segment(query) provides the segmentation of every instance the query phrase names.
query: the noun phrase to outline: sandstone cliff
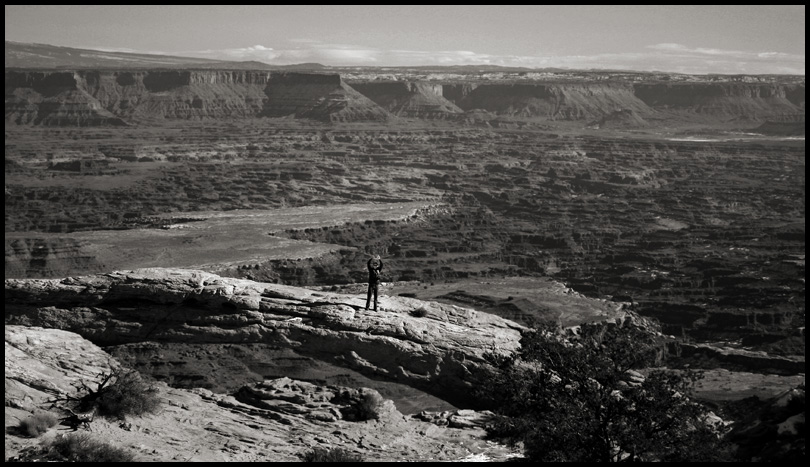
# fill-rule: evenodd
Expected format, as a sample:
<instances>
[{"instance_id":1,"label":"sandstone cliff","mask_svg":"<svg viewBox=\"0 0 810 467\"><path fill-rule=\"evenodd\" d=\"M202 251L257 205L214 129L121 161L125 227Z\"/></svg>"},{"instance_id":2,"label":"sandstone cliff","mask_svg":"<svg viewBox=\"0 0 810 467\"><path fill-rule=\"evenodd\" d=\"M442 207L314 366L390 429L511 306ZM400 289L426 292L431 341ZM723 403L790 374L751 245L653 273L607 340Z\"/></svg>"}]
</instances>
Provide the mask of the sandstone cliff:
<instances>
[{"instance_id":1,"label":"sandstone cliff","mask_svg":"<svg viewBox=\"0 0 810 467\"><path fill-rule=\"evenodd\" d=\"M721 84L701 83L657 84L646 83L633 86L635 96L656 111L671 112L689 117L706 117L724 120L743 119L757 121L762 121L783 118L797 118L804 113L804 85L753 84L749 83L725 83Z\"/></svg>"},{"instance_id":2,"label":"sandstone cliff","mask_svg":"<svg viewBox=\"0 0 810 467\"><path fill-rule=\"evenodd\" d=\"M598 121L617 112L633 113L634 124L649 118L708 124L735 122L794 121L804 118L804 84L706 82L700 83L637 83L612 81L453 83L430 83L419 81L378 81L347 84L339 74L304 73L214 69L174 70L101 70L47 71L14 69L5 72L6 91L5 118L9 123L51 126L82 126L115 125L158 119L186 119L280 117L306 118L329 122L386 121L394 115L416 118L448 118L459 114L488 112L494 115L556 121Z\"/></svg>"},{"instance_id":3,"label":"sandstone cliff","mask_svg":"<svg viewBox=\"0 0 810 467\"><path fill-rule=\"evenodd\" d=\"M480 109L493 112L499 115L506 115L526 117L540 117L550 120L592 120L622 109L631 110L643 116L650 113L650 109L634 95L632 86L622 83L568 83L564 84L550 83L514 84L499 83L495 84L483 84L475 86L467 84L444 85L444 96L464 110Z\"/></svg>"},{"instance_id":4,"label":"sandstone cliff","mask_svg":"<svg viewBox=\"0 0 810 467\"><path fill-rule=\"evenodd\" d=\"M481 407L472 390L489 367L482 356L487 352L507 352L518 348L521 326L513 322L469 309L401 297L382 297L381 311L364 310L365 297L313 291L294 287L221 277L201 271L170 269L141 269L57 280L6 280L6 324L46 327L73 331L100 345L109 346L147 341L201 344L241 344L260 343L293 350L301 355L335 363L373 377L399 382L417 388L460 407L475 408Z\"/></svg>"},{"instance_id":5,"label":"sandstone cliff","mask_svg":"<svg viewBox=\"0 0 810 467\"><path fill-rule=\"evenodd\" d=\"M88 126L109 125L120 126L126 123L106 109L96 100L80 87L76 75L70 72L34 72L20 73L6 72L5 79L6 96L5 101L5 122L20 124L34 124L46 126Z\"/></svg>"},{"instance_id":6,"label":"sandstone cliff","mask_svg":"<svg viewBox=\"0 0 810 467\"><path fill-rule=\"evenodd\" d=\"M494 112L500 115L512 115L526 117L541 117L551 120L599 120L618 111L632 112L638 120L653 116L659 119L673 117L699 122L722 122L739 119L758 121L769 119L795 119L804 114L804 84L726 83L609 83L583 82L579 83L530 83L456 84L443 86L444 97L466 111L477 109Z\"/></svg>"},{"instance_id":7,"label":"sandstone cliff","mask_svg":"<svg viewBox=\"0 0 810 467\"><path fill-rule=\"evenodd\" d=\"M352 87L394 115L406 117L434 119L442 119L452 117L463 112L459 107L443 97L443 86L439 84L422 82L391 82L375 81L377 82L352 83Z\"/></svg>"},{"instance_id":8,"label":"sandstone cliff","mask_svg":"<svg viewBox=\"0 0 810 467\"><path fill-rule=\"evenodd\" d=\"M183 390L156 383L162 407L156 414L132 416L123 421L95 417L90 431L79 431L94 441L106 443L133 453L138 462L205 461L254 461L298 462L304 453L315 448L342 448L369 461L504 460L517 455L508 448L485 440L482 424L492 414L467 410L405 416L398 412L390 400L383 400L377 411L378 419L360 420L355 416L362 399L375 394L374 390L320 385L284 378L253 383L226 394L217 394L204 389ZM120 365L95 344L74 333L60 330L6 325L5 330L5 460L43 461L42 445L71 432L70 428L60 424L50 428L37 438L28 438L18 431L19 423L34 414L46 412L62 417L69 406L50 403L56 397L75 394L78 383L92 384L100 374Z\"/></svg>"},{"instance_id":9,"label":"sandstone cliff","mask_svg":"<svg viewBox=\"0 0 810 467\"><path fill-rule=\"evenodd\" d=\"M388 113L344 83L338 74L272 73L265 71L202 70L42 71L5 70L6 90L5 119L9 123L51 126L82 126L115 125L159 119L182 119L186 120L291 116L326 121L383 121L390 117Z\"/></svg>"},{"instance_id":10,"label":"sandstone cliff","mask_svg":"<svg viewBox=\"0 0 810 467\"><path fill-rule=\"evenodd\" d=\"M389 119L390 114L345 83L339 75L325 75L298 73L284 73L273 75L265 91L269 99L261 115L272 117L280 117L291 116L333 122L372 121L385 121Z\"/></svg>"}]
</instances>

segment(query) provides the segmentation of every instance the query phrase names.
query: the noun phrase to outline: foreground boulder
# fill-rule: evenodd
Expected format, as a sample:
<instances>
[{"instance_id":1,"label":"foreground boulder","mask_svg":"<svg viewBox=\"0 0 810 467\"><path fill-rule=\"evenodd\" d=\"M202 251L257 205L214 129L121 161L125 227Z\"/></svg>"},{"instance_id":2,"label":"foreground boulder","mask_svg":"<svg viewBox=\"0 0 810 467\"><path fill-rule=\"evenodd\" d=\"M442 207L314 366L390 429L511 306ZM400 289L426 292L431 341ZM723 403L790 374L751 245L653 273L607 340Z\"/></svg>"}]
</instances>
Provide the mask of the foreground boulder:
<instances>
[{"instance_id":1,"label":"foreground boulder","mask_svg":"<svg viewBox=\"0 0 810 467\"><path fill-rule=\"evenodd\" d=\"M301 355L335 363L373 377L399 382L424 391L461 408L482 408L472 391L488 369L484 356L487 352L510 352L518 348L521 326L511 321L470 309L402 297L382 297L379 311L365 310L365 297L325 292L224 277L193 270L152 268L62 279L5 280L6 324L48 327L76 332L96 344L106 346L143 342L198 344L237 344L260 343L293 350Z\"/></svg>"}]
</instances>

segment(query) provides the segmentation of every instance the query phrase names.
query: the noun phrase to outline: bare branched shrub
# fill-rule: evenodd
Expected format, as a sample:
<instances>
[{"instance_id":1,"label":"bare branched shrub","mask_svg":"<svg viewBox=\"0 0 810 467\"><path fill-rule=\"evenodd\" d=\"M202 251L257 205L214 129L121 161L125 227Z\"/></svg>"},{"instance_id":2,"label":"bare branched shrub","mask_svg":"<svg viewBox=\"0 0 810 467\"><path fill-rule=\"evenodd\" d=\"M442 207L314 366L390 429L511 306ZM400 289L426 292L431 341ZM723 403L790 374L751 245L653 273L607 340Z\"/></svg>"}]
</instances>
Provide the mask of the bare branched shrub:
<instances>
[{"instance_id":1,"label":"bare branched shrub","mask_svg":"<svg viewBox=\"0 0 810 467\"><path fill-rule=\"evenodd\" d=\"M137 371L114 368L98 375L98 381L90 384L82 380L76 387L77 395L66 395L50 401L55 405L61 402L65 402L72 406L71 411L86 411L97 407L99 415L124 419L131 414L137 416L156 412L161 404L157 387L145 381Z\"/></svg>"},{"instance_id":2,"label":"bare branched shrub","mask_svg":"<svg viewBox=\"0 0 810 467\"><path fill-rule=\"evenodd\" d=\"M304 453L302 457L304 462L363 462L362 456L351 452L343 448L329 448L329 449L317 447Z\"/></svg>"},{"instance_id":3,"label":"bare branched shrub","mask_svg":"<svg viewBox=\"0 0 810 467\"><path fill-rule=\"evenodd\" d=\"M46 432L50 428L56 425L58 421L58 417L54 414L49 412L39 412L21 421L18 427L19 431L23 434L30 437L37 437Z\"/></svg>"}]
</instances>

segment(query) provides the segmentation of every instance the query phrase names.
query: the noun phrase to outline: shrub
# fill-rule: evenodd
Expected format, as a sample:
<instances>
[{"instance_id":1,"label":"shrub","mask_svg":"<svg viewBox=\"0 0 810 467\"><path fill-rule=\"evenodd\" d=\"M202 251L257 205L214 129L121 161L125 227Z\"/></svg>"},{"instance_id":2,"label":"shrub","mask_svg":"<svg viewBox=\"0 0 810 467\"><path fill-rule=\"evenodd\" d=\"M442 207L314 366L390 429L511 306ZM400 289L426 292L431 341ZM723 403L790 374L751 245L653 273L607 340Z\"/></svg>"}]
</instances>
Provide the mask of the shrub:
<instances>
[{"instance_id":1,"label":"shrub","mask_svg":"<svg viewBox=\"0 0 810 467\"><path fill-rule=\"evenodd\" d=\"M128 451L93 439L89 434L72 434L56 439L50 446L50 455L58 457L65 461L74 462L133 462L135 457L134 454Z\"/></svg>"},{"instance_id":2,"label":"shrub","mask_svg":"<svg viewBox=\"0 0 810 467\"><path fill-rule=\"evenodd\" d=\"M52 400L54 404L61 402L67 402L73 406L75 411L87 411L94 407L98 407L98 414L102 416L124 419L129 415L140 415L157 412L161 404L157 388L143 380L138 371L115 368L108 372L104 372L99 375L100 380L94 383L95 388L83 381L76 385L77 395L70 395Z\"/></svg>"},{"instance_id":3,"label":"shrub","mask_svg":"<svg viewBox=\"0 0 810 467\"><path fill-rule=\"evenodd\" d=\"M499 416L490 428L490 434L508 438L514 444L523 443L527 457L533 461L715 461L730 460L730 446L721 441L720 434L706 422L707 409L688 398L699 373L657 371L649 372L643 382L627 383L627 370L642 368L655 361L658 347L655 336L640 329L610 325L591 324L581 326L578 334L548 325L525 332L521 340L521 349L512 356L489 355L489 361L499 369L480 388L482 396L489 398Z\"/></svg>"},{"instance_id":4,"label":"shrub","mask_svg":"<svg viewBox=\"0 0 810 467\"><path fill-rule=\"evenodd\" d=\"M357 419L360 421L378 419L380 415L380 410L385 400L377 391L373 392L368 392L363 395L357 407Z\"/></svg>"},{"instance_id":5,"label":"shrub","mask_svg":"<svg viewBox=\"0 0 810 467\"><path fill-rule=\"evenodd\" d=\"M58 421L58 417L52 413L48 412L39 412L21 421L18 427L21 433L30 437L37 437L48 430L50 428L56 425Z\"/></svg>"},{"instance_id":6,"label":"shrub","mask_svg":"<svg viewBox=\"0 0 810 467\"><path fill-rule=\"evenodd\" d=\"M353 453L343 448L329 448L329 449L317 447L303 454L303 462L363 462L361 455Z\"/></svg>"},{"instance_id":7,"label":"shrub","mask_svg":"<svg viewBox=\"0 0 810 467\"><path fill-rule=\"evenodd\" d=\"M131 371L119 376L116 381L105 389L98 399L99 414L124 419L129 415L139 416L145 414L157 412L161 404L157 388L145 382L137 372Z\"/></svg>"},{"instance_id":8,"label":"shrub","mask_svg":"<svg viewBox=\"0 0 810 467\"><path fill-rule=\"evenodd\" d=\"M412 316L417 317L425 317L428 313L427 309L423 308L418 308L416 309L415 309L411 312Z\"/></svg>"}]
</instances>

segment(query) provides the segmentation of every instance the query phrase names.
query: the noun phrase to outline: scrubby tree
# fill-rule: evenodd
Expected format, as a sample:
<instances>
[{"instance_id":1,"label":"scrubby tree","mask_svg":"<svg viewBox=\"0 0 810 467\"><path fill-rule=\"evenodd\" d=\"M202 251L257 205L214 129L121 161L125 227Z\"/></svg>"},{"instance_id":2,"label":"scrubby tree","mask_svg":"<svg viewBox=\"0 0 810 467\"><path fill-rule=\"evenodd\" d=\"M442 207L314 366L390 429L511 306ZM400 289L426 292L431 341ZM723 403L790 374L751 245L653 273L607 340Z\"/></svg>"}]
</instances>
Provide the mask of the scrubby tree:
<instances>
[{"instance_id":1,"label":"scrubby tree","mask_svg":"<svg viewBox=\"0 0 810 467\"><path fill-rule=\"evenodd\" d=\"M498 369L481 388L481 395L490 399L498 414L490 428L490 434L523 444L526 456L533 461L697 461L728 460L728 453L716 426L712 424L707 409L689 398L694 382L702 375L692 371L651 371L644 377L634 370L646 367L656 360L660 348L655 335L633 326L592 324L581 326L576 332L546 325L524 332L519 352L509 356L490 355L490 360Z\"/></svg>"},{"instance_id":2,"label":"scrubby tree","mask_svg":"<svg viewBox=\"0 0 810 467\"><path fill-rule=\"evenodd\" d=\"M162 406L157 387L144 380L137 371L111 366L110 370L99 374L96 381L90 384L82 380L75 384L76 394L62 395L50 401L55 405L61 403L67 403L74 410L84 411L96 408L101 416L124 419L128 416L138 416L156 412Z\"/></svg>"}]
</instances>

